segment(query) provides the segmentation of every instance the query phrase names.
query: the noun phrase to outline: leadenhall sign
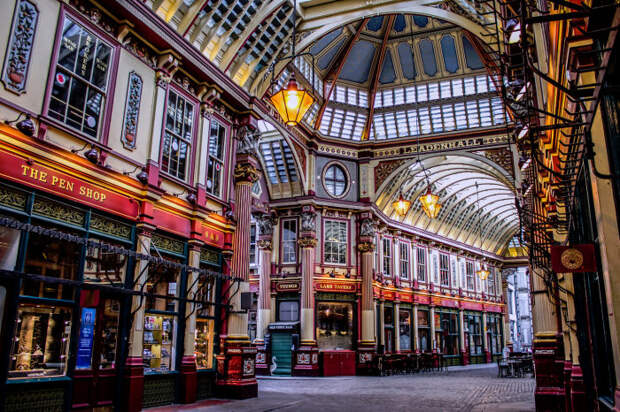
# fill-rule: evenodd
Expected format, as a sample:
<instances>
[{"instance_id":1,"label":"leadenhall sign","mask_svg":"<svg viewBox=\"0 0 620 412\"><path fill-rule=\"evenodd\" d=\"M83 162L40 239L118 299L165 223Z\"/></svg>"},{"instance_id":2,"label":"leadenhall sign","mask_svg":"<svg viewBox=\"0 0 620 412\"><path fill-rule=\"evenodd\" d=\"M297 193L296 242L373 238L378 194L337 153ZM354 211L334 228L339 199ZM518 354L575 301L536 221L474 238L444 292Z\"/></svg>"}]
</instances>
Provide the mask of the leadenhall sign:
<instances>
[{"instance_id":1,"label":"leadenhall sign","mask_svg":"<svg viewBox=\"0 0 620 412\"><path fill-rule=\"evenodd\" d=\"M118 193L76 178L67 174L6 152L0 152L0 176L15 182L59 196L102 210L129 218L134 219L138 216L138 202Z\"/></svg>"}]
</instances>

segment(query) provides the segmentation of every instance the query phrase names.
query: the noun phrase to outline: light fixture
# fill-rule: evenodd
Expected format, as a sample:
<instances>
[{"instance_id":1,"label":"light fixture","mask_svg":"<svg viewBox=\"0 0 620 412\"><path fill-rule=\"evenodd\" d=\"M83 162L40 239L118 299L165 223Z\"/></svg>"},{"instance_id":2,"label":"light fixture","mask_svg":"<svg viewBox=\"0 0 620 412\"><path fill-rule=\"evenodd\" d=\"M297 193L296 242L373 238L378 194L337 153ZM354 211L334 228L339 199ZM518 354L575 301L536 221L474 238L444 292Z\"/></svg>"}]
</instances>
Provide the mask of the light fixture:
<instances>
[{"instance_id":1,"label":"light fixture","mask_svg":"<svg viewBox=\"0 0 620 412\"><path fill-rule=\"evenodd\" d=\"M507 23L505 32L508 34L508 44L515 44L519 42L521 38L521 26L519 21L515 19L512 19Z\"/></svg>"},{"instance_id":2,"label":"light fixture","mask_svg":"<svg viewBox=\"0 0 620 412\"><path fill-rule=\"evenodd\" d=\"M480 210L479 215L478 223L479 231L479 235L480 249L482 249L482 226L481 222L482 208L480 208L479 199L479 189L477 181L475 184L476 190L476 203ZM485 280L489 276L490 272L486 267L485 263L481 263L479 269L475 273L481 280Z\"/></svg>"},{"instance_id":3,"label":"light fixture","mask_svg":"<svg viewBox=\"0 0 620 412\"><path fill-rule=\"evenodd\" d=\"M397 200L392 203L393 209L402 217L404 217L410 208L412 202L408 200L403 197L402 191L401 191Z\"/></svg>"},{"instance_id":4,"label":"light fixture","mask_svg":"<svg viewBox=\"0 0 620 412\"><path fill-rule=\"evenodd\" d=\"M271 95L270 100L287 126L297 126L315 100L307 90L301 89L296 82L294 72L294 68L290 68L291 75L287 87ZM272 90L275 83L275 64L283 60L288 60L293 61L300 56L309 55L312 59L312 71L311 75L312 83L312 90L314 93L314 57L311 53L307 53L296 54L296 25L297 15L296 0L294 0L293 13L292 46L292 52L290 56L283 57L273 62L271 67L272 75L272 80L271 84Z\"/></svg>"},{"instance_id":5,"label":"light fixture","mask_svg":"<svg viewBox=\"0 0 620 412\"><path fill-rule=\"evenodd\" d=\"M424 173L427 185L427 189L426 193L420 196L418 200L419 200L425 213L429 217L427 218L433 219L437 217L440 211L442 206L439 202L439 196L432 192L431 184L426 170L423 163L420 159L420 139L418 134L417 145L417 163L419 163Z\"/></svg>"},{"instance_id":6,"label":"light fixture","mask_svg":"<svg viewBox=\"0 0 620 412\"><path fill-rule=\"evenodd\" d=\"M438 195L433 194L430 184L427 187L427 192L421 196L420 196L419 200L422 205L422 207L427 216L432 219L437 217L441 209L442 205L438 203L439 197Z\"/></svg>"},{"instance_id":7,"label":"light fixture","mask_svg":"<svg viewBox=\"0 0 620 412\"><path fill-rule=\"evenodd\" d=\"M314 101L314 98L305 90L299 88L294 75L293 71L286 89L282 89L270 97L270 99L281 117L287 126L296 126L304 116Z\"/></svg>"}]
</instances>

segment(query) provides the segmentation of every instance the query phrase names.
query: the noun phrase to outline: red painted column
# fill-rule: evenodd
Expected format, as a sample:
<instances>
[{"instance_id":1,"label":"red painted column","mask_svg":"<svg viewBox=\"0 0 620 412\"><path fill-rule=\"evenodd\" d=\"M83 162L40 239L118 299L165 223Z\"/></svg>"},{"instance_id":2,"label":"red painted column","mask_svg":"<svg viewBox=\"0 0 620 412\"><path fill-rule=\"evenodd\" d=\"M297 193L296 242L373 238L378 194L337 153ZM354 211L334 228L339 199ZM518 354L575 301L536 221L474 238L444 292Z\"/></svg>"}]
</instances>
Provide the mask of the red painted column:
<instances>
[{"instance_id":1,"label":"red painted column","mask_svg":"<svg viewBox=\"0 0 620 412\"><path fill-rule=\"evenodd\" d=\"M235 190L235 205L234 214L236 222L236 228L232 238L233 250L231 264L231 275L237 284L229 288L229 301L230 307L227 318L227 334L218 360L216 385L219 397L240 398L257 397L257 382L255 377L256 347L251 344L248 334L248 315L247 310L241 308L241 295L249 292L249 256L251 207L252 203L251 191L252 185L261 177L258 168L258 162L255 155L256 144L259 136L250 125L244 125L239 130L237 134L238 141L236 161L234 170Z\"/></svg>"},{"instance_id":2,"label":"red painted column","mask_svg":"<svg viewBox=\"0 0 620 412\"><path fill-rule=\"evenodd\" d=\"M361 260L360 264L362 279L361 291L362 295L360 300L361 304L360 312L361 316L360 325L361 338L358 346L357 355L357 372L360 374L367 374L372 372L373 359L376 354L376 319L374 311L373 272L373 266L375 243L375 224L372 219L372 215L368 213L364 213L359 216L361 220L358 245Z\"/></svg>"},{"instance_id":3,"label":"red painted column","mask_svg":"<svg viewBox=\"0 0 620 412\"><path fill-rule=\"evenodd\" d=\"M298 243L301 249L302 278L301 287L301 330L300 345L295 354L292 373L295 375L312 376L316 376L319 374L318 351L315 335L314 296L314 287L313 283L315 259L315 250L317 243L315 228L316 213L311 206L304 206L302 209L302 219L300 236Z\"/></svg>"}]
</instances>

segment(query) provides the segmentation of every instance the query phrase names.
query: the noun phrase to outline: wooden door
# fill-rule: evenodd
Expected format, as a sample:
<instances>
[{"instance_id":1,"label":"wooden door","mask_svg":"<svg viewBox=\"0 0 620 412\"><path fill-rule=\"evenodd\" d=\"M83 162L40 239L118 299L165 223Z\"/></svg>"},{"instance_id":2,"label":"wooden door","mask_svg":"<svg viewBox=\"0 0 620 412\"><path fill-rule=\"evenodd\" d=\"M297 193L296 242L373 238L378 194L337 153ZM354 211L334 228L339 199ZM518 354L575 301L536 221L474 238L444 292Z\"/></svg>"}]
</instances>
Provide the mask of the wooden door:
<instances>
[{"instance_id":1,"label":"wooden door","mask_svg":"<svg viewBox=\"0 0 620 412\"><path fill-rule=\"evenodd\" d=\"M81 308L76 366L73 376L73 394L72 407L77 410L90 411L96 408L112 407L114 402L117 372L117 356L118 348L120 303L116 299L102 296L98 305L92 308Z\"/></svg>"}]
</instances>

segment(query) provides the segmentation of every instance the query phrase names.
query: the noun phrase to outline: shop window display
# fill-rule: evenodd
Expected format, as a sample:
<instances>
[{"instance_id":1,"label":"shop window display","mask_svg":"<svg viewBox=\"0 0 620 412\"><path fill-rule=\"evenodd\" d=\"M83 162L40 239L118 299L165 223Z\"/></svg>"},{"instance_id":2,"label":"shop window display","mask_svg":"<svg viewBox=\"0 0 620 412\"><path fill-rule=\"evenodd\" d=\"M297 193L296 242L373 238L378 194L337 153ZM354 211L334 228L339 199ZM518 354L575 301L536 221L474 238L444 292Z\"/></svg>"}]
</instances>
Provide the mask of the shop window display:
<instances>
[{"instance_id":1,"label":"shop window display","mask_svg":"<svg viewBox=\"0 0 620 412\"><path fill-rule=\"evenodd\" d=\"M173 316L148 314L144 318L143 363L146 372L160 372L173 370L174 348L174 341L175 319Z\"/></svg>"},{"instance_id":2,"label":"shop window display","mask_svg":"<svg viewBox=\"0 0 620 412\"><path fill-rule=\"evenodd\" d=\"M47 236L30 232L24 268L25 273L34 274L72 280L76 280L81 258L81 246L76 243L51 238ZM47 283L25 279L22 284L21 294L36 297L69 300L73 299L73 288L60 284Z\"/></svg>"},{"instance_id":3,"label":"shop window display","mask_svg":"<svg viewBox=\"0 0 620 412\"><path fill-rule=\"evenodd\" d=\"M468 314L465 318L465 326L466 330L465 332L466 336L465 337L466 343L469 348L469 353L472 355L479 355L483 353L482 336L482 323L481 316L476 314Z\"/></svg>"},{"instance_id":4,"label":"shop window display","mask_svg":"<svg viewBox=\"0 0 620 412\"><path fill-rule=\"evenodd\" d=\"M406 309L405 310L401 309L399 312L400 351L408 351L412 349L411 344L411 338L412 334L411 327L411 314L410 310Z\"/></svg>"},{"instance_id":5,"label":"shop window display","mask_svg":"<svg viewBox=\"0 0 620 412\"><path fill-rule=\"evenodd\" d=\"M195 342L194 351L197 369L205 369L212 368L214 332L214 321L211 319L200 319L196 319Z\"/></svg>"},{"instance_id":6,"label":"shop window display","mask_svg":"<svg viewBox=\"0 0 620 412\"><path fill-rule=\"evenodd\" d=\"M318 321L317 340L318 345L321 350L349 350L353 348L353 304L342 302L317 302Z\"/></svg>"},{"instance_id":7,"label":"shop window display","mask_svg":"<svg viewBox=\"0 0 620 412\"><path fill-rule=\"evenodd\" d=\"M501 353L502 347L501 322L500 318L495 315L487 315L487 339L488 347L492 354L496 354Z\"/></svg>"},{"instance_id":8,"label":"shop window display","mask_svg":"<svg viewBox=\"0 0 620 412\"><path fill-rule=\"evenodd\" d=\"M428 352L430 349L430 335L429 312L426 310L418 310L417 314L418 322L418 335L420 346L420 352Z\"/></svg>"},{"instance_id":9,"label":"shop window display","mask_svg":"<svg viewBox=\"0 0 620 412\"><path fill-rule=\"evenodd\" d=\"M435 312L435 338L440 352L445 355L459 355L459 350L458 343L459 339L458 318L458 313Z\"/></svg>"},{"instance_id":10,"label":"shop window display","mask_svg":"<svg viewBox=\"0 0 620 412\"><path fill-rule=\"evenodd\" d=\"M390 353L394 352L394 315L393 308L389 306L385 306L384 309L384 348L386 353Z\"/></svg>"},{"instance_id":11,"label":"shop window display","mask_svg":"<svg viewBox=\"0 0 620 412\"><path fill-rule=\"evenodd\" d=\"M26 304L20 304L18 309L16 331L9 366L9 378L27 378L61 376L66 374L71 330L71 309L62 307Z\"/></svg>"},{"instance_id":12,"label":"shop window display","mask_svg":"<svg viewBox=\"0 0 620 412\"><path fill-rule=\"evenodd\" d=\"M91 283L95 283L114 284L118 285L122 284L125 278L128 260L126 256L111 252L105 252L100 248L91 246L87 248L84 269L84 281ZM101 242L118 247L124 247L121 245L112 243L102 239ZM99 239L92 239L98 242Z\"/></svg>"}]
</instances>

